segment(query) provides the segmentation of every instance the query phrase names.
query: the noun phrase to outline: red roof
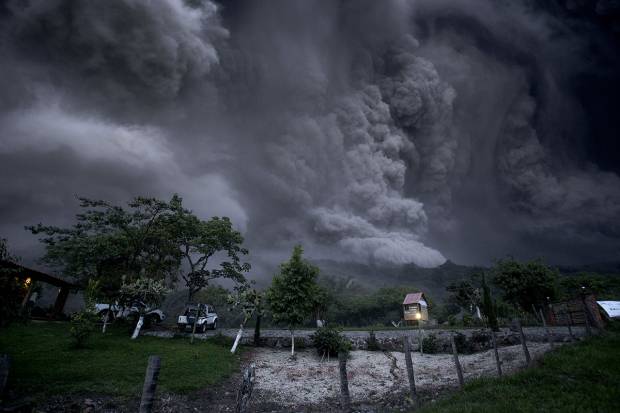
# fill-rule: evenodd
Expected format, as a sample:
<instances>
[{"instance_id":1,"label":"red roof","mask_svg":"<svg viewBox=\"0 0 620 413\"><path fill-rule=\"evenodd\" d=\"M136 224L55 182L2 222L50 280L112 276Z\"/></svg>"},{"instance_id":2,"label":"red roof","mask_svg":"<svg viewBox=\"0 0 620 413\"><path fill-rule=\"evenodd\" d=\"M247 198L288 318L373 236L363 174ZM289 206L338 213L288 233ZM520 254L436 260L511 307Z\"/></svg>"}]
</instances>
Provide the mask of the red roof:
<instances>
[{"instance_id":1,"label":"red roof","mask_svg":"<svg viewBox=\"0 0 620 413\"><path fill-rule=\"evenodd\" d=\"M422 300L424 300L424 297L422 292L418 292L414 293L411 293L407 294L403 302L403 305L418 303Z\"/></svg>"}]
</instances>

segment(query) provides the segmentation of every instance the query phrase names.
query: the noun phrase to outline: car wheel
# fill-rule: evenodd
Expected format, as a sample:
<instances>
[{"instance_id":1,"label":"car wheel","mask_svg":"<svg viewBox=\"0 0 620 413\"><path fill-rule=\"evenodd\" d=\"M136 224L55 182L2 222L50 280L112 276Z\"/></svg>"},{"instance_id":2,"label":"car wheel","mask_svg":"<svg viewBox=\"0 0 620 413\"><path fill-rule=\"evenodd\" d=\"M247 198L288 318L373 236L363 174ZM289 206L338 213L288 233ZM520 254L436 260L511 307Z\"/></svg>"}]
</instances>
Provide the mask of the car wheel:
<instances>
[{"instance_id":1,"label":"car wheel","mask_svg":"<svg viewBox=\"0 0 620 413\"><path fill-rule=\"evenodd\" d=\"M204 322L200 327L200 328L199 332L204 334L206 331L206 325Z\"/></svg>"},{"instance_id":2,"label":"car wheel","mask_svg":"<svg viewBox=\"0 0 620 413\"><path fill-rule=\"evenodd\" d=\"M213 329L211 330L216 330L217 328L217 321L216 319L213 323L211 328Z\"/></svg>"}]
</instances>

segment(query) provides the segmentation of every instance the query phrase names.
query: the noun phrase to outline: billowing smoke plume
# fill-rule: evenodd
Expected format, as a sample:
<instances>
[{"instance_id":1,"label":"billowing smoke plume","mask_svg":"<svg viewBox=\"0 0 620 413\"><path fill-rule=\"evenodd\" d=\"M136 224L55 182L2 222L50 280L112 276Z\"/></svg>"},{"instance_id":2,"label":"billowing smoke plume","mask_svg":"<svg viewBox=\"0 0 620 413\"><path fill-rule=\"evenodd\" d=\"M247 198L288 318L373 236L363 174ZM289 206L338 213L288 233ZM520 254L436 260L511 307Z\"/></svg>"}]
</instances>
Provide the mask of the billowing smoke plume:
<instances>
[{"instance_id":1,"label":"billowing smoke plume","mask_svg":"<svg viewBox=\"0 0 620 413\"><path fill-rule=\"evenodd\" d=\"M523 257L542 256L558 261L594 261L612 258L620 249L620 184L618 158L607 153L617 130L605 98L595 91L605 84L610 92L619 88L614 8L560 2L439 0L348 1L296 1L122 0L106 1L30 0L10 1L0 8L2 65L0 83L0 170L2 174L0 229L26 250L36 241L19 232L23 225L39 221L67 223L75 209L74 194L122 201L137 194L167 197L177 191L199 215L228 215L246 233L250 249L264 256L283 254L294 243L303 243L311 255L380 265L412 263L425 267L440 266L447 258L479 264L508 253Z\"/></svg>"}]
</instances>

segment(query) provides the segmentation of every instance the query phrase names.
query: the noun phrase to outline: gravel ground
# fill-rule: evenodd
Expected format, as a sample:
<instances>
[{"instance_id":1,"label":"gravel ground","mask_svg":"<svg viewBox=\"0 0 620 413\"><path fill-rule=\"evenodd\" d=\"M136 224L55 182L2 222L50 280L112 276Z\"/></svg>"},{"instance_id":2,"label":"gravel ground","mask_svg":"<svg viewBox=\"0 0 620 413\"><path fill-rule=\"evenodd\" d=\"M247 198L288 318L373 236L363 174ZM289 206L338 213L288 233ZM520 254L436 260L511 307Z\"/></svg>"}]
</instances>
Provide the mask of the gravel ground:
<instances>
[{"instance_id":1,"label":"gravel ground","mask_svg":"<svg viewBox=\"0 0 620 413\"><path fill-rule=\"evenodd\" d=\"M321 360L313 350L298 351L296 360L291 360L290 355L286 350L262 348L253 351L252 360L256 365L255 397L262 402L269 400L283 406L307 407L336 405L340 392L338 366L338 360ZM408 384L403 353L391 352L352 351L347 365L350 391L352 402L359 405L380 403L394 394L401 394L407 390ZM454 362L452 356L443 354L431 355L423 355L412 353L416 383L420 392L428 393L437 388L455 387L458 383ZM492 350L475 354L459 356L466 380L482 376L492 376L497 374L494 356ZM522 347L518 345L501 348L500 353L504 372L510 372L523 367L525 363ZM547 344L530 343L529 349L532 356L535 360L550 348Z\"/></svg>"}]
</instances>

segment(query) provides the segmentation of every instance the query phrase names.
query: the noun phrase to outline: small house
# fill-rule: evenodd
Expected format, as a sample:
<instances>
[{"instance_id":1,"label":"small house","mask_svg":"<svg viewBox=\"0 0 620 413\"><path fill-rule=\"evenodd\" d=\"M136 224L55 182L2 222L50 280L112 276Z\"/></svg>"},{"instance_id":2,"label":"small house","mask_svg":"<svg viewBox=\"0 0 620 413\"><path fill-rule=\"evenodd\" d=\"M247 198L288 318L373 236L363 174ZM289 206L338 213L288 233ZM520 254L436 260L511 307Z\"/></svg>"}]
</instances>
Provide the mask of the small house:
<instances>
[{"instance_id":1,"label":"small house","mask_svg":"<svg viewBox=\"0 0 620 413\"><path fill-rule=\"evenodd\" d=\"M428 303L423 293L421 292L416 292L407 294L403 302L403 309L404 319L406 324L416 324L422 321L428 321Z\"/></svg>"}]
</instances>

